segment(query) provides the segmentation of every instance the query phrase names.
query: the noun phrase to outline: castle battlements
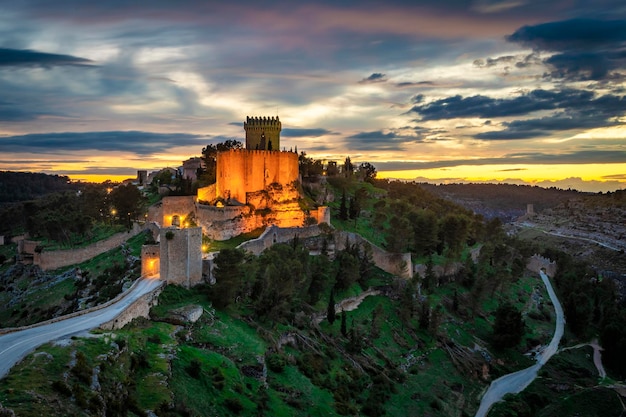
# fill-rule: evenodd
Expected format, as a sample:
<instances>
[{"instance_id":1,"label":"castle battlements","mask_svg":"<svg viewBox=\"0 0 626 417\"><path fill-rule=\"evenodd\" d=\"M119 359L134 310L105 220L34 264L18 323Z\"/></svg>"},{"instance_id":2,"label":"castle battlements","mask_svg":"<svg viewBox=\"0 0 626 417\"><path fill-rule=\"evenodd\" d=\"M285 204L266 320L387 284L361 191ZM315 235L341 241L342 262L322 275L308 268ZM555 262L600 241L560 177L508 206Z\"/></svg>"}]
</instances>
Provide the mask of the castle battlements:
<instances>
[{"instance_id":1,"label":"castle battlements","mask_svg":"<svg viewBox=\"0 0 626 417\"><path fill-rule=\"evenodd\" d=\"M243 126L246 133L246 149L251 150L267 150L271 151L280 149L280 133L282 126L278 116L274 117L251 117L247 116Z\"/></svg>"}]
</instances>

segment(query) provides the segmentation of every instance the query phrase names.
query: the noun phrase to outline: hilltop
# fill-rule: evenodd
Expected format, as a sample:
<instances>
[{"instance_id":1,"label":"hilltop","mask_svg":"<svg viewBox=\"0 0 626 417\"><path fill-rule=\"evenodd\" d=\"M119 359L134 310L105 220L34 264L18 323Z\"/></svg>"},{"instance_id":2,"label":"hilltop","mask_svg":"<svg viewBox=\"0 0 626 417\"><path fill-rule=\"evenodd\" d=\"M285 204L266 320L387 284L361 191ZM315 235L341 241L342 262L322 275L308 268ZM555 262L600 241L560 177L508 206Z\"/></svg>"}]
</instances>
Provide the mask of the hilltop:
<instances>
[{"instance_id":1,"label":"hilltop","mask_svg":"<svg viewBox=\"0 0 626 417\"><path fill-rule=\"evenodd\" d=\"M400 279L373 267L366 247L349 246L341 250L329 246L324 235L317 237L321 250L312 256L301 241L274 245L256 258L227 245L215 259L217 284L185 289L171 284L163 291L149 321L141 318L124 329L42 346L0 382L0 404L20 415L153 415L161 416L242 415L294 416L303 415L403 415L458 416L473 415L485 385L498 376L533 364L525 354L551 339L553 312L536 273L525 269L528 258L538 250L556 259L562 267L555 279L572 327L567 344L600 334L611 376L623 377L618 353L625 347L606 338L610 329L621 329L610 281L591 281L598 275L561 252L507 236L499 220L487 219L416 184L336 177L302 185L308 198L331 207L334 228L358 232L382 248L394 252L410 252L419 272L412 280ZM557 382L525 402L539 399L541 404L558 404L575 394L580 402L594 401L595 390L581 391L576 377L568 376L566 390ZM584 379L585 388L596 386L590 357L579 355L563 359L592 374ZM522 333L508 333L518 325L523 320ZM583 319L597 310L598 321ZM186 313L191 311L202 311L199 318Z\"/></svg>"}]
</instances>

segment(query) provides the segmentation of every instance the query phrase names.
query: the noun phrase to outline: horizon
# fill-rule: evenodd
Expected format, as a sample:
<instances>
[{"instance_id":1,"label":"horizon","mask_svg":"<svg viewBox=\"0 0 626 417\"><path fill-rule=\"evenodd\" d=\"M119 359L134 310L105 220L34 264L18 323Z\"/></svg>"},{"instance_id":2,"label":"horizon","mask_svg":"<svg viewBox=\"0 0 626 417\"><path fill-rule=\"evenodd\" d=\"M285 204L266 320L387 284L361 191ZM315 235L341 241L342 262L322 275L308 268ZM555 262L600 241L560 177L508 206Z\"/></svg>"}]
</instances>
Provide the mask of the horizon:
<instances>
[{"instance_id":1,"label":"horizon","mask_svg":"<svg viewBox=\"0 0 626 417\"><path fill-rule=\"evenodd\" d=\"M613 191L626 188L626 6L620 0L580 1L566 3L486 0L407 1L395 0L384 3L361 1L294 3L276 0L259 5L251 1L228 4L188 0L175 3L152 2L146 7L122 1L95 3L71 0L50 3L34 0L3 5L0 30L4 35L0 48L0 170L41 172L94 181L132 177L139 169L153 170L178 165L207 145L242 138L245 116L280 116L282 148L296 148L315 159L341 161L349 155L354 163L368 162L376 166L380 176L446 182L509 182L594 192Z\"/></svg>"}]
</instances>

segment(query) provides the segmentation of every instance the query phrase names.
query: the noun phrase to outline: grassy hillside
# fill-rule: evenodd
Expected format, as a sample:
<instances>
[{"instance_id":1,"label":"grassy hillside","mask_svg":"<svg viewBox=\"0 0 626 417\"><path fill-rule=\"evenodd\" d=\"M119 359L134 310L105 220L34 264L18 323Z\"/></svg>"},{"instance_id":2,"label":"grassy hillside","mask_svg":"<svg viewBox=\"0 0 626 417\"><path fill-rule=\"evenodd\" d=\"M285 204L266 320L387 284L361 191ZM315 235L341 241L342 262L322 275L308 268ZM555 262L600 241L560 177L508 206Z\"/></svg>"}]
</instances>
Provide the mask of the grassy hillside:
<instances>
[{"instance_id":1,"label":"grassy hillside","mask_svg":"<svg viewBox=\"0 0 626 417\"><path fill-rule=\"evenodd\" d=\"M339 211L341 192L354 197L362 187L366 192L357 217L335 225L349 229L363 224L371 237L379 236L380 244L412 251L419 262L459 266L451 273L437 277L427 264L425 276L403 281L372 268L361 249L353 248L335 253L334 260L325 255L311 256L298 242L275 246L255 258L225 247L216 259L218 284L190 289L168 286L151 312L151 320L140 319L116 332L97 332L95 337L75 337L68 343L45 345L24 359L0 383L0 403L20 416L59 415L144 416L150 411L159 416L474 416L484 389L491 380L534 363L525 353L551 340L555 314L539 277L524 270L525 259L538 248L507 237L496 222L485 223L471 213L412 185L384 183L374 185L350 182L330 185L336 198L330 206ZM520 396L494 410L492 415L567 415L579 401L589 411L594 401L605 401L607 409L614 410L613 391L598 382L585 350L577 349L555 355L528 397ZM610 294L608 284L595 285L586 269L572 265L555 281L561 292L569 288L567 310L579 305L605 319L611 315L600 308ZM520 313L523 334L508 347L497 346L494 331L502 305ZM184 306L201 306L204 314L196 323L179 323L173 315ZM579 320L578 333L567 332L563 343L573 345L577 336L598 331L595 323ZM378 292L357 304L341 302L366 290ZM332 323L331 299L348 310L337 309ZM474 263L469 257L469 247L481 249ZM587 293L593 300L584 305L577 292ZM398 225L411 232L398 241ZM435 229L424 220L434 219ZM561 380L569 387L563 392ZM429 239L422 239L428 228Z\"/></svg>"}]
</instances>

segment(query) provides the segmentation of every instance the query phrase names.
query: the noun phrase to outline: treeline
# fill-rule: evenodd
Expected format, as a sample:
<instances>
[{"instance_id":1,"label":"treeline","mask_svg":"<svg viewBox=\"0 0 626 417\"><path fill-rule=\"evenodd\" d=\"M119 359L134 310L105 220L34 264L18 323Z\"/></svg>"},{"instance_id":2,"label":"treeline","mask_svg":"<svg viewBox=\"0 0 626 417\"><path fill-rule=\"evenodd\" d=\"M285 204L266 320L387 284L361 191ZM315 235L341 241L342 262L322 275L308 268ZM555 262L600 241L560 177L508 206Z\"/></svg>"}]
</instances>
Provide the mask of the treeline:
<instances>
[{"instance_id":1,"label":"treeline","mask_svg":"<svg viewBox=\"0 0 626 417\"><path fill-rule=\"evenodd\" d=\"M329 183L342 192L340 201L335 216L342 221L354 220L354 225L358 220L373 235L384 236L384 245L387 250L393 252L412 252L418 257L426 257L436 254L454 258L459 256L465 247L483 241L490 235L499 231L501 224L497 219L487 222L483 218L449 200L443 198L428 191L418 184L409 182L370 179L375 188L363 185L350 184L348 180L333 180L329 179ZM354 189L353 193L344 190ZM344 225L350 227L350 221Z\"/></svg>"},{"instance_id":2,"label":"treeline","mask_svg":"<svg viewBox=\"0 0 626 417\"><path fill-rule=\"evenodd\" d=\"M626 322L626 307L623 300L619 300L614 280L600 277L590 266L561 251L547 249L544 255L557 262L558 268L555 280L561 302L563 306L568 326L575 335L582 340L589 340L595 336L600 336L600 343L604 351L602 355L604 364L621 378L626 378Z\"/></svg>"},{"instance_id":3,"label":"treeline","mask_svg":"<svg viewBox=\"0 0 626 417\"><path fill-rule=\"evenodd\" d=\"M62 191L74 190L78 188L78 184L72 184L67 176L50 175L39 173L0 171L0 203L16 202L28 200L40 197L44 195Z\"/></svg>"},{"instance_id":4,"label":"treeline","mask_svg":"<svg viewBox=\"0 0 626 417\"><path fill-rule=\"evenodd\" d=\"M132 184L114 187L110 182L101 184L82 184L81 190L73 191L58 192L38 199L16 203L2 207L0 211L0 233L11 235L26 233L33 239L44 239L56 242L65 246L70 246L92 238L94 225L99 224L109 226L120 224L130 228L132 220L140 218L145 209L145 201L139 190Z\"/></svg>"},{"instance_id":5,"label":"treeline","mask_svg":"<svg viewBox=\"0 0 626 417\"><path fill-rule=\"evenodd\" d=\"M224 308L237 302L243 308L249 308L254 317L262 321L281 322L292 322L297 312L303 311L309 313L314 311L313 307L321 300L333 299L335 293L346 290L357 282L365 290L368 281L375 273L370 249L362 246L351 245L345 250L337 252L332 261L323 248L321 255L313 257L309 255L309 251L296 239L290 244L277 244L267 249L257 257L238 249L224 249L216 256L214 272L216 283L207 289L209 298L217 308Z\"/></svg>"}]
</instances>

